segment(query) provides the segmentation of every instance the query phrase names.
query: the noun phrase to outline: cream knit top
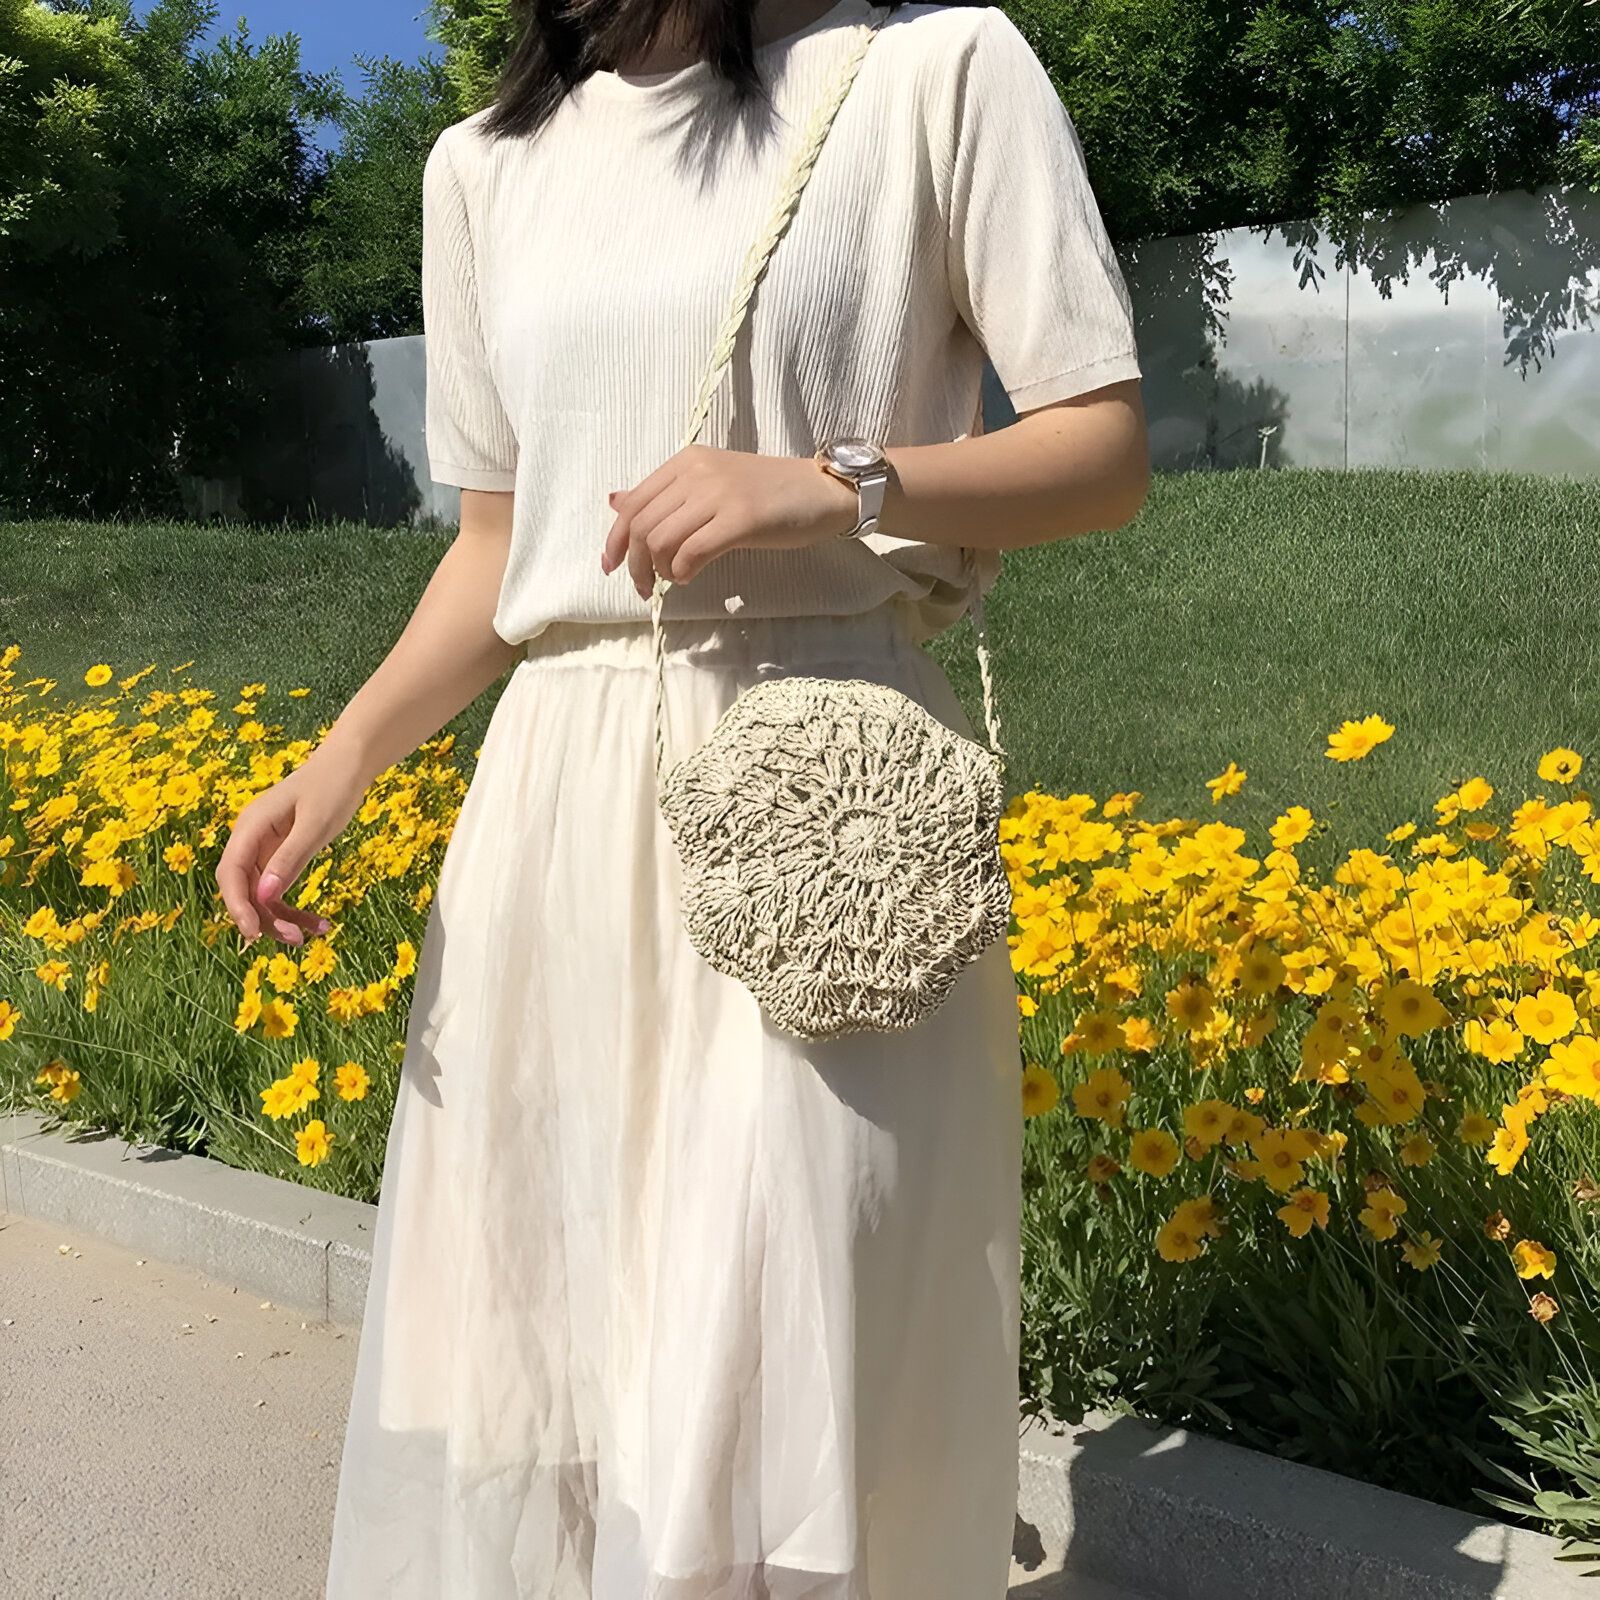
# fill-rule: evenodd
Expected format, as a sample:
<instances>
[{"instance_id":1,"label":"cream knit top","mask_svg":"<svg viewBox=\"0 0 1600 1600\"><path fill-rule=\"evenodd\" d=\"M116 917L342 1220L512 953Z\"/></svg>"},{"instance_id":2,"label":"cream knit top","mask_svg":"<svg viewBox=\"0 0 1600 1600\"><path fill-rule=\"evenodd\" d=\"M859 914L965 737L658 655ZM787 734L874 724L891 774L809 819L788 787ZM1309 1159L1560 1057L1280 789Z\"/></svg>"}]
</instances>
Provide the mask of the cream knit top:
<instances>
[{"instance_id":1,"label":"cream knit top","mask_svg":"<svg viewBox=\"0 0 1600 1600\"><path fill-rule=\"evenodd\" d=\"M614 517L606 494L633 486L682 446L699 385L746 252L767 217L796 141L847 52L854 22L876 14L866 0L840 0L812 24L756 50L778 120L756 102L739 112L708 62L656 74L596 73L577 86L533 138L487 139L479 112L445 129L428 156L422 188L427 450L435 482L515 493L513 538L493 624L508 643L529 639L552 621L649 620L625 566L606 576L598 556ZM982 430L980 389L985 352L1018 412L1139 375L1128 294L1088 181L1077 135L1040 61L1000 9L912 3L892 13L873 42L757 291L699 442L724 448L807 457L831 434L865 435L887 446L951 441ZM958 618L968 604L957 549L880 535L789 550L732 550L665 594L663 620L699 618L859 612L905 596L926 637ZM985 590L999 572L999 551L978 550L975 566Z\"/></svg>"}]
</instances>

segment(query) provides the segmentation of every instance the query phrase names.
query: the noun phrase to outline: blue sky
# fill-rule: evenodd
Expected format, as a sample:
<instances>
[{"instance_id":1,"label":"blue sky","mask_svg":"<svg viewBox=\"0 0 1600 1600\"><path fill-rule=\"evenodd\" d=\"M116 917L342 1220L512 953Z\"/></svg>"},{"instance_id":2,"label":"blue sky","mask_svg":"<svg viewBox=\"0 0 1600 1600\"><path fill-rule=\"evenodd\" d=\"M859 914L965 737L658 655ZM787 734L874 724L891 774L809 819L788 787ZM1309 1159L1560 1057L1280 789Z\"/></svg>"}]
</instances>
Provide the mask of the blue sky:
<instances>
[{"instance_id":1,"label":"blue sky","mask_svg":"<svg viewBox=\"0 0 1600 1600\"><path fill-rule=\"evenodd\" d=\"M440 51L425 36L426 9L421 0L296 0L221 0L220 28L230 31L239 16L246 20L252 40L259 41L272 34L293 33L301 38L303 64L310 71L338 70L347 87L359 91L361 80L353 65L355 54L389 55L408 62ZM140 4L141 14L149 6Z\"/></svg>"}]
</instances>

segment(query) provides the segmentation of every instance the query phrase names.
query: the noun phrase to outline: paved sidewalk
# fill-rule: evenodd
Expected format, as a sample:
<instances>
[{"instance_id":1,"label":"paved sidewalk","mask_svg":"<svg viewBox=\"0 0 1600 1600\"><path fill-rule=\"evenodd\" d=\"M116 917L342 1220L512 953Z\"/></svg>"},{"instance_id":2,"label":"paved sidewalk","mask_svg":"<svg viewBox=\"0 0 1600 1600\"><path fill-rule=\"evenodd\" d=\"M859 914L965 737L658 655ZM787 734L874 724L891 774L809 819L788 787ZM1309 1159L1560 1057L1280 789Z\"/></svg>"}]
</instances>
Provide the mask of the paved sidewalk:
<instances>
[{"instance_id":1,"label":"paved sidewalk","mask_svg":"<svg viewBox=\"0 0 1600 1600\"><path fill-rule=\"evenodd\" d=\"M357 1345L354 1330L314 1322L186 1270L150 1260L78 1232L9 1213L0 1217L0 1586L6 1600L172 1600L191 1595L226 1600L319 1600L340 1446Z\"/></svg>"},{"instance_id":2,"label":"paved sidewalk","mask_svg":"<svg viewBox=\"0 0 1600 1600\"><path fill-rule=\"evenodd\" d=\"M341 1441L354 1367L357 1329L313 1321L191 1271L135 1254L75 1230L13 1214L0 1214L0 1600L321 1600ZM1135 1600L1082 1579L1065 1587L1017 1568L1011 1593L1019 1599L1069 1594L1072 1600Z\"/></svg>"}]
</instances>

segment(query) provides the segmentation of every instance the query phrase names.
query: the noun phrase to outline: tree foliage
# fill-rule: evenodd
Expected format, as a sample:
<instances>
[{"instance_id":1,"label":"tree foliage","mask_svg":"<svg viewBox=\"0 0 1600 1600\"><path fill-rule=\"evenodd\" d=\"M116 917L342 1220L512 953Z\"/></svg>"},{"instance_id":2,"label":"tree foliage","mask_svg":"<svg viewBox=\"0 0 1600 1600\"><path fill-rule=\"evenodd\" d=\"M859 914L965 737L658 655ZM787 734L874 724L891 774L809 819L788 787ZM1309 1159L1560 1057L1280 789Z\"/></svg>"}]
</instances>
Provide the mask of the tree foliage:
<instances>
[{"instance_id":1,"label":"tree foliage","mask_svg":"<svg viewBox=\"0 0 1600 1600\"><path fill-rule=\"evenodd\" d=\"M461 113L441 63L432 58L412 67L387 58L360 60L365 92L358 96L341 94L334 115L342 135L312 205L312 225L304 288L307 311L325 338L335 342L409 334L420 330L421 183L423 163L438 133Z\"/></svg>"},{"instance_id":2,"label":"tree foliage","mask_svg":"<svg viewBox=\"0 0 1600 1600\"><path fill-rule=\"evenodd\" d=\"M242 29L202 45L219 12L209 0L161 0L139 21L124 0L43 5L31 0L0 0L0 450L0 502L21 510L63 509L93 512L172 508L179 472L202 469L225 451L250 403L249 359L297 339L304 319L301 278L311 196L322 170L309 130L332 106L331 84L303 73L292 36L251 45Z\"/></svg>"},{"instance_id":3,"label":"tree foliage","mask_svg":"<svg viewBox=\"0 0 1600 1600\"><path fill-rule=\"evenodd\" d=\"M1346 223L1360 211L1553 182L1600 184L1600 3L1582 0L1008 0L1006 8L1052 76L1080 132L1109 229L1119 241L1310 217ZM512 38L510 0L433 0L434 32L448 48L448 74L463 109L485 104Z\"/></svg>"},{"instance_id":4,"label":"tree foliage","mask_svg":"<svg viewBox=\"0 0 1600 1600\"><path fill-rule=\"evenodd\" d=\"M513 39L511 0L431 0L431 26L444 62L361 59L359 91L303 70L293 35L251 43L243 25L207 44L220 14L214 0L159 0L139 19L128 0L0 0L0 503L15 509L171 510L179 475L222 460L255 403L255 358L288 346L418 331L421 167L440 129L487 102ZM1007 9L1046 65L1077 125L1111 235L1124 245L1170 233L1196 235L1203 298L1225 297L1225 272L1205 254L1204 240L1222 228L1318 219L1301 230L1308 253L1320 228L1386 273L1401 271L1363 215L1421 201L1549 183L1600 184L1600 0L1009 0ZM315 140L319 124L338 130L331 154Z\"/></svg>"}]
</instances>

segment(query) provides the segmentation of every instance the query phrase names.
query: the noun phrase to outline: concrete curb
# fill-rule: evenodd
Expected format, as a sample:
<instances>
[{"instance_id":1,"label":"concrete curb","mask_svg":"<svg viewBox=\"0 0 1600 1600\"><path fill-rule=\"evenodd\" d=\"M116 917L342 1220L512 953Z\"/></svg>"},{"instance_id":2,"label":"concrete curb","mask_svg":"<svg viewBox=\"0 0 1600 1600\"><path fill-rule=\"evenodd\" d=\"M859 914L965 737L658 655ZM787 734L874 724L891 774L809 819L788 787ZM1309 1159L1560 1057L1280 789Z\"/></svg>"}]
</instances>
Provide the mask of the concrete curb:
<instances>
[{"instance_id":1,"label":"concrete curb","mask_svg":"<svg viewBox=\"0 0 1600 1600\"><path fill-rule=\"evenodd\" d=\"M1079 1600L1085 1581L1158 1600L1525 1600L1600 1600L1600 1585L1581 1579L1577 1565L1557 1562L1559 1541L1216 1440L1127 1418L1095 1416L1060 1434L1029 1424L1020 1435L1020 1491L1012 1594L1032 1600ZM359 1325L369 1276L376 1208L202 1158L127 1143L115 1137L44 1132L39 1115L21 1111L0 1122L0 1193L7 1211L73 1226L331 1321Z\"/></svg>"},{"instance_id":2,"label":"concrete curb","mask_svg":"<svg viewBox=\"0 0 1600 1600\"><path fill-rule=\"evenodd\" d=\"M370 1268L375 1207L197 1156L129 1143L115 1136L43 1131L43 1116L17 1111L0 1120L0 1192L4 1210L77 1227L150 1257L185 1266L325 1320L353 1324L360 1322Z\"/></svg>"},{"instance_id":3,"label":"concrete curb","mask_svg":"<svg viewBox=\"0 0 1600 1600\"><path fill-rule=\"evenodd\" d=\"M1484 1600L1600 1600L1600 1583L1584 1580L1577 1565L1557 1561L1562 1545L1555 1539L1206 1437L1129 1418L1098 1416L1058 1435L1033 1424L1020 1436L1020 1512L1048 1571L1062 1568L1165 1600ZM1033 1600L1067 1600L1073 1593L1070 1579L1022 1591Z\"/></svg>"}]
</instances>

